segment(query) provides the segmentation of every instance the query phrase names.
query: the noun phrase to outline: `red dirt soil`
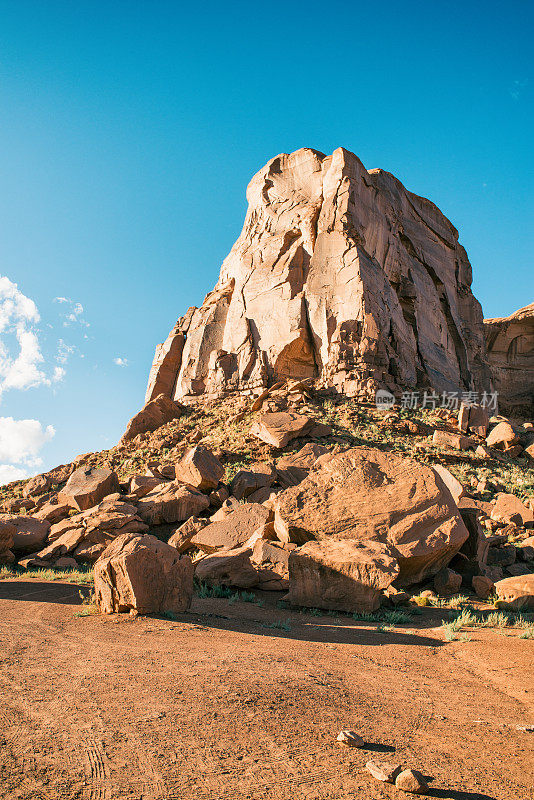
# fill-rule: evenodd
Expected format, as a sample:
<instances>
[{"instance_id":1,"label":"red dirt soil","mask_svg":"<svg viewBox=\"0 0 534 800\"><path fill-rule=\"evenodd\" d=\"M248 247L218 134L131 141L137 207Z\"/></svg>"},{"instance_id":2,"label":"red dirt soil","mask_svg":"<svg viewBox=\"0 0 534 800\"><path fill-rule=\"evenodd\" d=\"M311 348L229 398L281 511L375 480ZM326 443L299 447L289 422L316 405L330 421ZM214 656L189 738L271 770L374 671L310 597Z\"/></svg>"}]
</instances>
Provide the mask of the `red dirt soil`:
<instances>
[{"instance_id":1,"label":"red dirt soil","mask_svg":"<svg viewBox=\"0 0 534 800\"><path fill-rule=\"evenodd\" d=\"M172 800L299 800L408 798L391 785L377 782L365 769L366 760L387 760L415 768L431 778L431 796L452 800L527 800L532 799L534 734L517 728L533 724L533 640L520 640L516 631L473 630L470 641L445 643L438 611L427 611L408 625L382 632L346 617L316 617L247 603L195 598L192 612L177 619L119 616L74 616L81 610L78 586L18 579L0 582L0 798L51 800ZM354 729L367 742L363 749L344 748L334 742L341 728ZM290 630L272 627L289 619Z\"/></svg>"}]
</instances>

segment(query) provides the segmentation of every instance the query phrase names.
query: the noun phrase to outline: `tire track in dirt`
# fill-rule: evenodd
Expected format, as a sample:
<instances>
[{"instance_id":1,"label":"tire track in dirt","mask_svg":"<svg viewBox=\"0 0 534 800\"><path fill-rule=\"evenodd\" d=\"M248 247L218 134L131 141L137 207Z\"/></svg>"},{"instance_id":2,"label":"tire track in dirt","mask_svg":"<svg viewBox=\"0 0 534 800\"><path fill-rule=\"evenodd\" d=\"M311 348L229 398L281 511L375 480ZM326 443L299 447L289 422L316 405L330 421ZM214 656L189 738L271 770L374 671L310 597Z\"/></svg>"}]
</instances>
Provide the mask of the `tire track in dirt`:
<instances>
[{"instance_id":1,"label":"tire track in dirt","mask_svg":"<svg viewBox=\"0 0 534 800\"><path fill-rule=\"evenodd\" d=\"M91 785L84 789L84 797L88 800L110 800L111 796L111 787L106 762L106 758L103 748L102 743L94 740L87 740L85 744L84 759L84 764L86 779Z\"/></svg>"}]
</instances>

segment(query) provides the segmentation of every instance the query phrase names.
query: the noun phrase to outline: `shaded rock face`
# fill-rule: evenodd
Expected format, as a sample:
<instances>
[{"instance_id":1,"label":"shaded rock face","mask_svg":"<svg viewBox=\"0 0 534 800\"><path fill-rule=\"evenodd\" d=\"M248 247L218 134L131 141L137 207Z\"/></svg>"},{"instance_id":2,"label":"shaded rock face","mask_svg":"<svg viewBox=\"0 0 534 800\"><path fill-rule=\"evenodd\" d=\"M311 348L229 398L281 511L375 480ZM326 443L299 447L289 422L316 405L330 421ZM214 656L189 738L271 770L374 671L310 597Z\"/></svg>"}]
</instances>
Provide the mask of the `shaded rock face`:
<instances>
[{"instance_id":1,"label":"shaded rock face","mask_svg":"<svg viewBox=\"0 0 534 800\"><path fill-rule=\"evenodd\" d=\"M289 586L289 597L291 604L347 611L372 612L379 608L381 601L380 590L387 588L399 574L399 566L397 561L391 554L388 548L374 542L369 542L365 545L351 540L311 541L290 553L289 560L290 581Z\"/></svg>"},{"instance_id":2,"label":"shaded rock face","mask_svg":"<svg viewBox=\"0 0 534 800\"><path fill-rule=\"evenodd\" d=\"M499 406L501 410L510 413L521 412L530 415L534 414L534 302L505 318L484 319L484 329L493 382L498 395Z\"/></svg>"},{"instance_id":3,"label":"shaded rock face","mask_svg":"<svg viewBox=\"0 0 534 800\"><path fill-rule=\"evenodd\" d=\"M147 391L147 400L161 392L184 403L233 391L266 386L282 378L312 378L352 396L364 396L376 388L431 387L437 390L486 390L490 388L480 305L471 293L471 267L454 227L432 202L408 192L394 176L382 170L367 170L355 155L341 148L329 156L307 148L277 156L255 175L246 190L249 206L242 233L222 265L218 283L200 308L192 308L177 323L166 342L157 348Z\"/></svg>"}]
</instances>

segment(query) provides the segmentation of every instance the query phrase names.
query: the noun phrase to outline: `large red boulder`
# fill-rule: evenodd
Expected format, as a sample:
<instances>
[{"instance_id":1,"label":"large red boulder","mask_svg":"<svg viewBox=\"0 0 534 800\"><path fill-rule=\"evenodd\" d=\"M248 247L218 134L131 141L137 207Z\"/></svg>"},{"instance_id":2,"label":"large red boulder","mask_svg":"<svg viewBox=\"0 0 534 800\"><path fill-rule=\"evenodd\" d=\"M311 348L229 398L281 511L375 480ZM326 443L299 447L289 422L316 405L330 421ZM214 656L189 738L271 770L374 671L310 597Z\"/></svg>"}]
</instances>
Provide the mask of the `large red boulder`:
<instances>
[{"instance_id":1,"label":"large red boulder","mask_svg":"<svg viewBox=\"0 0 534 800\"><path fill-rule=\"evenodd\" d=\"M176 480L189 485L203 492L207 492L216 489L224 473L224 468L220 461L208 448L198 445L189 449L184 456L175 466L175 474Z\"/></svg>"},{"instance_id":2,"label":"large red boulder","mask_svg":"<svg viewBox=\"0 0 534 800\"><path fill-rule=\"evenodd\" d=\"M125 432L121 439L121 443L123 444L131 440L140 433L150 432L175 419L179 418L183 412L182 406L165 395L161 394L146 403L142 409L130 419Z\"/></svg>"},{"instance_id":3,"label":"large red boulder","mask_svg":"<svg viewBox=\"0 0 534 800\"><path fill-rule=\"evenodd\" d=\"M193 565L189 556L181 556L176 549L150 535L125 534L116 538L97 561L94 568L95 584L95 602L102 613L111 613L135 610L140 613L178 613L187 611L191 602L193 591Z\"/></svg>"},{"instance_id":4,"label":"large red boulder","mask_svg":"<svg viewBox=\"0 0 534 800\"><path fill-rule=\"evenodd\" d=\"M115 472L107 468L81 467L72 473L63 489L58 494L58 501L69 505L81 511L91 508L103 500L106 496L119 490L118 478Z\"/></svg>"},{"instance_id":5,"label":"large red boulder","mask_svg":"<svg viewBox=\"0 0 534 800\"><path fill-rule=\"evenodd\" d=\"M275 528L280 540L302 544L309 541L351 540L358 545L377 544L388 555L397 560L399 568L397 585L408 586L432 576L445 567L468 537L468 533L450 493L443 481L432 468L393 453L363 447L351 449L331 457L325 456L317 467L297 486L288 488L278 496L275 502Z\"/></svg>"}]
</instances>

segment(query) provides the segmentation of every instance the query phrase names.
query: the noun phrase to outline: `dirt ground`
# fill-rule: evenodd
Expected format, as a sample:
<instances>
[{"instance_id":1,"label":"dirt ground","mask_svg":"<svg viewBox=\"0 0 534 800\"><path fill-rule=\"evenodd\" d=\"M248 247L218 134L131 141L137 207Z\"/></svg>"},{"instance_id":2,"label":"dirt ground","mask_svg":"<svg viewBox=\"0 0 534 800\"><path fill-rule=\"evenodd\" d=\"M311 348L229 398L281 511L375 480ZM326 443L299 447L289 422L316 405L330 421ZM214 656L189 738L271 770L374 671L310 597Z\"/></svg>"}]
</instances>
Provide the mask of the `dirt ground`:
<instances>
[{"instance_id":1,"label":"dirt ground","mask_svg":"<svg viewBox=\"0 0 534 800\"><path fill-rule=\"evenodd\" d=\"M82 616L78 586L19 579L0 583L0 798L111 800L160 799L237 800L319 800L349 798L369 800L410 796L377 781L364 769L367 759L389 760L418 768L431 779L431 796L453 800L525 800L534 797L534 733L517 729L534 723L533 640L520 640L516 632L473 630L470 641L445 643L438 611L426 611L409 625L383 632L345 617L319 617L220 599L195 599L192 612L178 619ZM367 742L363 749L343 748L334 741L341 728L355 729Z\"/></svg>"}]
</instances>

